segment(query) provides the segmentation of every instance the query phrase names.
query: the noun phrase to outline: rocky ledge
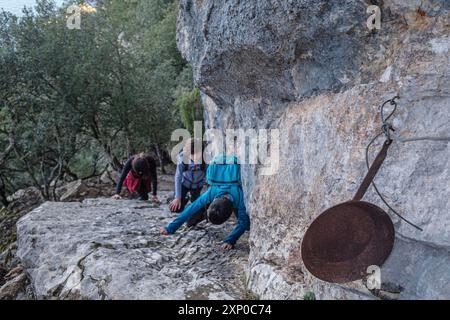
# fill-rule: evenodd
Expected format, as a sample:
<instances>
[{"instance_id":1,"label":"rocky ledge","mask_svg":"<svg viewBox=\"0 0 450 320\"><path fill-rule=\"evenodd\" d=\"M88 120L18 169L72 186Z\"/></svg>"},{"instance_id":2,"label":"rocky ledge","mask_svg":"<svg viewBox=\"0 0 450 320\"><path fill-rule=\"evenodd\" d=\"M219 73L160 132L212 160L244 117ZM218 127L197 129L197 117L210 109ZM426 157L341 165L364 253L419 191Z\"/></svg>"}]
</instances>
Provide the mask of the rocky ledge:
<instances>
[{"instance_id":1,"label":"rocky ledge","mask_svg":"<svg viewBox=\"0 0 450 320\"><path fill-rule=\"evenodd\" d=\"M55 203L47 202L24 217L17 223L18 237L18 255L29 279L31 290L37 299L235 299L246 298L244 266L248 259L247 239L240 241L236 249L226 253L219 248L221 242L235 225L233 221L223 226L211 226L203 222L194 229L180 231L176 235L165 237L159 235L159 227L169 222L175 215L170 213L166 204L158 206L149 203L129 200L117 201L106 199L89 199L79 203ZM163 198L167 200L168 192Z\"/></svg>"}]
</instances>

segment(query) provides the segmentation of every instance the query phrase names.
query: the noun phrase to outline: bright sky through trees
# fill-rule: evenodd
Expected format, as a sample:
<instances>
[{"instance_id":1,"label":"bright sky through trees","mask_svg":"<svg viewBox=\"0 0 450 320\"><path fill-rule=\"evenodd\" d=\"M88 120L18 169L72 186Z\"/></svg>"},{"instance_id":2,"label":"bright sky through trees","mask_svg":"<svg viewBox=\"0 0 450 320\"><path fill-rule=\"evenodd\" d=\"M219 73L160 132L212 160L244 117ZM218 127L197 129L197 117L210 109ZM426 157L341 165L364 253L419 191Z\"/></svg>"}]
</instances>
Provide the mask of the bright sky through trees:
<instances>
[{"instance_id":1,"label":"bright sky through trees","mask_svg":"<svg viewBox=\"0 0 450 320\"><path fill-rule=\"evenodd\" d=\"M5 11L9 11L17 15L21 15L22 13L22 8L25 6L30 7L34 7L35 5L35 0L0 0L0 8L4 9ZM56 0L56 4L61 5L63 2L63 0Z\"/></svg>"}]
</instances>

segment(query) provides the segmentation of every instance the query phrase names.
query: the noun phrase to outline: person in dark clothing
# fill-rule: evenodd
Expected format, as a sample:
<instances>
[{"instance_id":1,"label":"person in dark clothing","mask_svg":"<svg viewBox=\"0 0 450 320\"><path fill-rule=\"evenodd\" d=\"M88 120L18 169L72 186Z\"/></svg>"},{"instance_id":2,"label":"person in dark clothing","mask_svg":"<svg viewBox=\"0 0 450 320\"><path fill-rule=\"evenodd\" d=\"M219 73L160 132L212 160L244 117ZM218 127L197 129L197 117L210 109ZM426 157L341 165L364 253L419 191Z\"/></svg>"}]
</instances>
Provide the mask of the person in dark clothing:
<instances>
[{"instance_id":1,"label":"person in dark clothing","mask_svg":"<svg viewBox=\"0 0 450 320\"><path fill-rule=\"evenodd\" d=\"M160 202L157 196L157 178L156 163L152 157L144 154L141 154L130 157L123 169L117 185L115 195L111 198L116 199L121 199L120 193L124 184L132 194L138 193L139 199L145 201L149 200L149 193L152 192L152 202L159 203Z\"/></svg>"}]
</instances>

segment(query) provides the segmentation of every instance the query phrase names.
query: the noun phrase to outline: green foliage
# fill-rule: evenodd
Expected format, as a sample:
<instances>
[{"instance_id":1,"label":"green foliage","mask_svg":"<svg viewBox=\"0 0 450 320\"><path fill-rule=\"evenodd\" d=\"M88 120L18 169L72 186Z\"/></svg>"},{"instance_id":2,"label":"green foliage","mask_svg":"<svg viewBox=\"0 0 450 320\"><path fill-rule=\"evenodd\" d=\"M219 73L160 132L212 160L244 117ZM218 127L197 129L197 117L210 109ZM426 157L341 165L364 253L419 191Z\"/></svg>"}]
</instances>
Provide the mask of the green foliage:
<instances>
[{"instance_id":1,"label":"green foliage","mask_svg":"<svg viewBox=\"0 0 450 320\"><path fill-rule=\"evenodd\" d=\"M303 298L303 300L316 300L316 297L314 293L312 292L309 292L305 293L305 294Z\"/></svg>"},{"instance_id":2,"label":"green foliage","mask_svg":"<svg viewBox=\"0 0 450 320\"><path fill-rule=\"evenodd\" d=\"M193 90L182 95L177 98L176 104L179 109L181 119L184 127L192 133L194 128L194 121L202 121L203 117L203 109L201 101L200 92L196 87Z\"/></svg>"},{"instance_id":3,"label":"green foliage","mask_svg":"<svg viewBox=\"0 0 450 320\"><path fill-rule=\"evenodd\" d=\"M103 153L99 147L93 142L89 141L86 141L88 147L81 150L70 160L69 166L71 173L79 178L84 179L101 174L107 169L108 163L103 155Z\"/></svg>"},{"instance_id":4,"label":"green foliage","mask_svg":"<svg viewBox=\"0 0 450 320\"><path fill-rule=\"evenodd\" d=\"M153 151L160 156L169 145L171 132L179 125L177 98L192 89L192 72L176 49L176 21L179 1L169 0L97 1L96 13L82 13L81 30L69 30L66 25L65 8L58 8L50 0L38 0L36 11L26 10L20 19L7 12L0 13L0 136L0 155L7 146L11 135L15 140L14 151L7 154L5 165L0 166L0 176L8 192L31 185L38 187L47 199L52 198L53 189L62 181L99 174L108 163L118 170L124 160L132 153ZM66 5L83 1L67 1Z\"/></svg>"}]
</instances>

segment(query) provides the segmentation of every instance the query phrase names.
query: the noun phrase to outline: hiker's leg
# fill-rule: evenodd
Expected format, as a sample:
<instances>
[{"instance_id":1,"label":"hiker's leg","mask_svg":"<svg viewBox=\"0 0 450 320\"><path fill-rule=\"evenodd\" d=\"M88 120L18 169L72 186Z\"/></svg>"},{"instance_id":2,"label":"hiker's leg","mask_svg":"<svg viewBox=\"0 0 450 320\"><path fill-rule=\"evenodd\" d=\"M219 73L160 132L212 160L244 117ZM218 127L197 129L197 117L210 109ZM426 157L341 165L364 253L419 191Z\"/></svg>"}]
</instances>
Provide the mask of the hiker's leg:
<instances>
[{"instance_id":1,"label":"hiker's leg","mask_svg":"<svg viewBox=\"0 0 450 320\"><path fill-rule=\"evenodd\" d=\"M194 189L190 190L191 203L198 199L199 198L201 194L201 190L203 189L199 188L198 189Z\"/></svg>"},{"instance_id":2,"label":"hiker's leg","mask_svg":"<svg viewBox=\"0 0 450 320\"><path fill-rule=\"evenodd\" d=\"M188 220L187 225L188 227L192 227L196 225L206 219L206 212L205 208L202 208L202 209L191 217L192 218ZM190 190L191 200L191 202L193 202L200 197L201 193L201 189L193 189L195 190Z\"/></svg>"},{"instance_id":3,"label":"hiker's leg","mask_svg":"<svg viewBox=\"0 0 450 320\"><path fill-rule=\"evenodd\" d=\"M148 197L149 189L148 191L144 183L141 183L138 190L139 198L139 200L146 201L149 199L149 195Z\"/></svg>"}]
</instances>

